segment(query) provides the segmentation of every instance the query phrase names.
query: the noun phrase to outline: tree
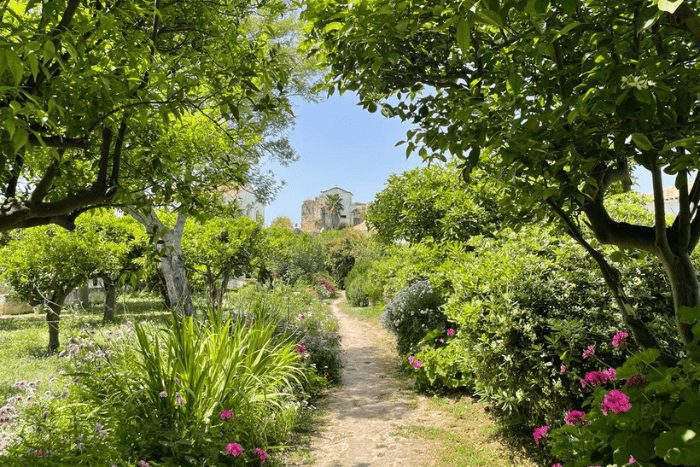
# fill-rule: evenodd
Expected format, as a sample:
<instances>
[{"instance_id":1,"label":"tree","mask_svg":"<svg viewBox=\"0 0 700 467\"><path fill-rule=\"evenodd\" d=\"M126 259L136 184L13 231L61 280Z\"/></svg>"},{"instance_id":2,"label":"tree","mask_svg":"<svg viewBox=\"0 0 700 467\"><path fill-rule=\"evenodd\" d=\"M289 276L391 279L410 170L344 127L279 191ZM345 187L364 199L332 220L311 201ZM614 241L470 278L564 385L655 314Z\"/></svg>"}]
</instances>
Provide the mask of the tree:
<instances>
[{"instance_id":1,"label":"tree","mask_svg":"<svg viewBox=\"0 0 700 467\"><path fill-rule=\"evenodd\" d=\"M288 50L290 45L288 3L284 0L252 2L245 0L224 0L213 2L144 0L105 2L88 2L77 0L21 0L2 3L0 10L2 37L0 68L0 167L0 231L51 223L73 228L76 217L89 208L111 204L127 204L142 199L130 195L159 187L171 188L166 183L182 161L151 159L149 152L138 150L143 143L152 141L184 114L203 114L235 141L240 141L239 130L255 125L270 126L265 115L289 111L288 92L296 92L298 80L292 75L297 67Z\"/></svg>"},{"instance_id":2,"label":"tree","mask_svg":"<svg viewBox=\"0 0 700 467\"><path fill-rule=\"evenodd\" d=\"M323 243L316 237L305 233L297 233L283 229L271 227L265 229L265 233L260 261L264 270L269 271L273 276L292 284L299 282L312 283L316 275L324 271L324 266L325 251ZM267 275L263 273L263 278Z\"/></svg>"},{"instance_id":3,"label":"tree","mask_svg":"<svg viewBox=\"0 0 700 467\"><path fill-rule=\"evenodd\" d=\"M271 222L270 226L276 228L285 229L290 231L294 231L294 225L290 218L285 216L281 216L276 218Z\"/></svg>"},{"instance_id":4,"label":"tree","mask_svg":"<svg viewBox=\"0 0 700 467\"><path fill-rule=\"evenodd\" d=\"M376 254L375 243L365 234L352 229L344 229L340 230L325 231L318 236L323 243L325 252L325 266L326 270L341 289L345 287L345 278L356 263L358 259Z\"/></svg>"},{"instance_id":5,"label":"tree","mask_svg":"<svg viewBox=\"0 0 700 467\"><path fill-rule=\"evenodd\" d=\"M390 176L385 188L377 194L367 211L367 221L370 227L377 232L379 238L386 242L393 242L402 240L414 243L432 239L438 242L447 241L467 241L471 236L493 233L504 216L499 213L497 204L499 184L489 183L482 174L474 178L474 183L467 187L460 181L459 170L454 163L438 165L410 170L400 174Z\"/></svg>"},{"instance_id":6,"label":"tree","mask_svg":"<svg viewBox=\"0 0 700 467\"><path fill-rule=\"evenodd\" d=\"M406 142L408 154L415 150L426 160L444 160L448 152L461 160L465 178L477 167L507 181L506 198L512 204L534 208L538 217L555 215L598 264L624 318L641 346L658 346L653 334L640 322L625 292L619 272L589 238L588 228L600 243L654 254L664 266L672 290L679 334L685 343L692 341L691 319L685 315L700 306L700 286L690 256L700 239L700 176L691 184L692 172L700 168L700 124L697 43L700 39L700 25L694 1L624 1L612 3L600 0L550 2L545 0L407 2L403 0L349 3L343 1L306 0L305 17L309 23L311 51L319 50L330 70L327 81L331 89L356 91L364 107L414 123ZM634 224L612 218L604 203L609 194L630 188L631 171L637 166L649 171L653 177L655 216L654 225ZM681 209L671 224L664 209L662 170L675 176Z\"/></svg>"},{"instance_id":7,"label":"tree","mask_svg":"<svg viewBox=\"0 0 700 467\"><path fill-rule=\"evenodd\" d=\"M338 228L341 216L343 212L343 204L341 196L338 194L330 194L325 197L324 207L326 214L330 217L331 223L331 227L334 229Z\"/></svg>"},{"instance_id":8,"label":"tree","mask_svg":"<svg viewBox=\"0 0 700 467\"><path fill-rule=\"evenodd\" d=\"M131 277L138 280L138 272L143 269L144 255L148 246L146 235L142 227L129 216L118 216L112 211L100 211L86 214L77 220L74 235L90 242L94 254L100 259L92 274L102 280L105 293L105 300L103 318L104 322L114 321L115 317L118 286L124 283Z\"/></svg>"},{"instance_id":9,"label":"tree","mask_svg":"<svg viewBox=\"0 0 700 467\"><path fill-rule=\"evenodd\" d=\"M246 217L225 217L221 216L202 222L191 221L186 224L183 240L183 249L187 267L191 274L200 276L203 280L213 307L220 310L222 306L224 296L230 279L251 272L253 260L258 256L262 235L262 226L256 222Z\"/></svg>"},{"instance_id":10,"label":"tree","mask_svg":"<svg viewBox=\"0 0 700 467\"><path fill-rule=\"evenodd\" d=\"M3 278L15 291L19 298L35 306L42 305L45 310L49 331L48 351L55 351L59 346L59 325L61 310L68 295L74 288L79 286L94 276L103 259L95 247L98 241L93 232L80 235L55 226L43 226L25 230L17 234L0 252L0 266Z\"/></svg>"}]
</instances>

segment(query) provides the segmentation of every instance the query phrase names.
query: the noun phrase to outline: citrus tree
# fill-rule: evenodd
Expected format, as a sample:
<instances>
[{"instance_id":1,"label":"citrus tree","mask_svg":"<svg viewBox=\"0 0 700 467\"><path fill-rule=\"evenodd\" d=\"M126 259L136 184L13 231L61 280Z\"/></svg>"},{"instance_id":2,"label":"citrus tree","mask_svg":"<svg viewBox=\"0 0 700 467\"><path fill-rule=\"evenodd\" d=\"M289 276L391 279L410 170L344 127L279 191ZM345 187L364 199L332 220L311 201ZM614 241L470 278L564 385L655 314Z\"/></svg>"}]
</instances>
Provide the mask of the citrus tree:
<instances>
[{"instance_id":1,"label":"citrus tree","mask_svg":"<svg viewBox=\"0 0 700 467\"><path fill-rule=\"evenodd\" d=\"M620 274L591 239L589 231L599 242L656 256L664 268L673 293L679 334L686 344L692 340L689 312L700 304L700 286L690 256L700 239L700 177L691 178L700 166L699 63L697 59L700 30L697 1L637 0L610 2L599 0L503 0L381 1L305 0L310 52L316 52L330 69L326 81L330 90L356 91L364 108L408 121L413 125L405 141L407 153L416 151L427 160L445 160L449 153L459 158L466 179L476 167L507 182L504 197L509 205L532 208L535 217L557 215L569 232L595 259L634 337L644 346L654 347L658 343L637 316L625 293ZM631 223L612 217L605 203L610 194L629 189L634 168L648 171L653 179L655 219L651 224ZM665 212L662 172L674 175L679 195L679 212L670 223Z\"/></svg>"},{"instance_id":2,"label":"citrus tree","mask_svg":"<svg viewBox=\"0 0 700 467\"><path fill-rule=\"evenodd\" d=\"M201 114L236 142L242 127L268 124L266 115L288 111L287 91L296 91L291 55L283 49L291 41L272 25L276 20L286 25L289 14L286 0L259 1L225 0L210 2L191 0L172 2L157 0L112 1L48 0L10 0L0 5L0 162L0 230L54 223L72 228L75 218L87 208L117 203L122 204L140 201L131 194L171 190L170 177L185 159L153 159L143 145L161 137L182 115Z\"/></svg>"}]
</instances>

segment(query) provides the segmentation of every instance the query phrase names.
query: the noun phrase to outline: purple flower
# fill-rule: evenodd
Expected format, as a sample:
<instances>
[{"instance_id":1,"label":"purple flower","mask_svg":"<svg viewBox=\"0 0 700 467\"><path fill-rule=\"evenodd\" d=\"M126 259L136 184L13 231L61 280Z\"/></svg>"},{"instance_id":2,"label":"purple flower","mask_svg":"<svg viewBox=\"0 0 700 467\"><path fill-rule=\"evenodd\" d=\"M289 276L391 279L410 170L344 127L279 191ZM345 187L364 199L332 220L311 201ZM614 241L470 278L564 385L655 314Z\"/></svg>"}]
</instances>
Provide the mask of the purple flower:
<instances>
[{"instance_id":1,"label":"purple flower","mask_svg":"<svg viewBox=\"0 0 700 467\"><path fill-rule=\"evenodd\" d=\"M629 336L630 335L626 332L622 331L617 331L613 337L612 340L612 346L616 349L625 344L626 341Z\"/></svg>"},{"instance_id":2,"label":"purple flower","mask_svg":"<svg viewBox=\"0 0 700 467\"><path fill-rule=\"evenodd\" d=\"M533 438L536 445L539 445L541 440L547 436L550 429L550 425L545 425L534 428L533 433Z\"/></svg>"},{"instance_id":3,"label":"purple flower","mask_svg":"<svg viewBox=\"0 0 700 467\"><path fill-rule=\"evenodd\" d=\"M628 396L619 390L611 390L605 395L601 406L602 412L606 415L610 412L616 413L616 414L628 412L632 407Z\"/></svg>"},{"instance_id":4,"label":"purple flower","mask_svg":"<svg viewBox=\"0 0 700 467\"><path fill-rule=\"evenodd\" d=\"M580 424L585 424L585 413L581 411L577 410L571 410L565 415L564 419L566 424L574 426Z\"/></svg>"},{"instance_id":5,"label":"purple flower","mask_svg":"<svg viewBox=\"0 0 700 467\"><path fill-rule=\"evenodd\" d=\"M159 397L163 398L167 398L168 396L168 392L164 390L159 393Z\"/></svg>"},{"instance_id":6,"label":"purple flower","mask_svg":"<svg viewBox=\"0 0 700 467\"><path fill-rule=\"evenodd\" d=\"M582 357L586 360L590 358L595 355L595 344L592 344L587 347L582 353Z\"/></svg>"},{"instance_id":7,"label":"purple flower","mask_svg":"<svg viewBox=\"0 0 700 467\"><path fill-rule=\"evenodd\" d=\"M175 394L176 401L179 406L183 406L184 404L184 400L178 391Z\"/></svg>"}]
</instances>

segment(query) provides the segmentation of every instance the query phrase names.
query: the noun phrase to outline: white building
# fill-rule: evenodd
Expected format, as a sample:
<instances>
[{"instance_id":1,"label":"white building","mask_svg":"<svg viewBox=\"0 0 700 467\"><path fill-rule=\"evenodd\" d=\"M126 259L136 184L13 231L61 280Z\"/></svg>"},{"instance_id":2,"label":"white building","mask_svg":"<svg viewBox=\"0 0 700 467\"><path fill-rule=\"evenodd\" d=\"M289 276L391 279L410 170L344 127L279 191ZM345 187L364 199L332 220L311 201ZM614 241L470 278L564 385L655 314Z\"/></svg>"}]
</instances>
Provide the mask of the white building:
<instances>
[{"instance_id":1,"label":"white building","mask_svg":"<svg viewBox=\"0 0 700 467\"><path fill-rule=\"evenodd\" d=\"M244 215L252 219L260 222L264 222L265 206L258 198L256 194L247 186L240 188L234 189L224 192L223 197L224 202L229 203L236 201L241 209Z\"/></svg>"}]
</instances>

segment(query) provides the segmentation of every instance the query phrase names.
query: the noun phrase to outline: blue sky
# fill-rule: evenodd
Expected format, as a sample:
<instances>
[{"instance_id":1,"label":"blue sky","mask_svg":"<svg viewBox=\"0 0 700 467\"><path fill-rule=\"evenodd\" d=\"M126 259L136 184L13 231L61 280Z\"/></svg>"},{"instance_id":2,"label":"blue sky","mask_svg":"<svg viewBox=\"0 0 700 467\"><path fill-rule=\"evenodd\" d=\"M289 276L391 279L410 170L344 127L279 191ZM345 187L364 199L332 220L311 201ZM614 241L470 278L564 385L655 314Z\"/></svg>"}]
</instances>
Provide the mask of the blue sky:
<instances>
[{"instance_id":1,"label":"blue sky","mask_svg":"<svg viewBox=\"0 0 700 467\"><path fill-rule=\"evenodd\" d=\"M293 146L301 158L287 167L270 165L278 180L283 180L286 184L266 209L265 216L268 223L278 216L287 216L296 224L300 223L301 205L304 200L316 197L320 191L335 186L339 186L352 192L354 201L370 202L376 193L381 190L390 174L400 172L418 166L422 163L418 155L405 159L404 147L395 147L396 142L404 139L408 126L395 119L384 118L379 112L372 114L357 106L357 96L347 93L341 96L336 95L320 102L298 102L295 108L296 124L289 136ZM638 191L651 192L650 178L647 171L638 171ZM665 185L672 186L673 180L666 176Z\"/></svg>"},{"instance_id":2,"label":"blue sky","mask_svg":"<svg viewBox=\"0 0 700 467\"><path fill-rule=\"evenodd\" d=\"M335 95L326 100L315 103L300 102L295 108L296 124L290 135L291 142L301 158L287 167L276 165L271 166L278 180L284 180L286 184L271 204L266 208L265 215L267 223L279 216L287 216L295 223L300 223L301 205L304 200L316 197L320 191L337 185L352 192L354 201L361 202L371 201L376 193L381 190L390 174L399 173L419 165L422 160L417 156L406 159L404 147L395 147L396 142L405 138L406 126L397 120L383 117L379 112L370 114L357 105L357 96L347 93L341 96Z\"/></svg>"}]
</instances>

